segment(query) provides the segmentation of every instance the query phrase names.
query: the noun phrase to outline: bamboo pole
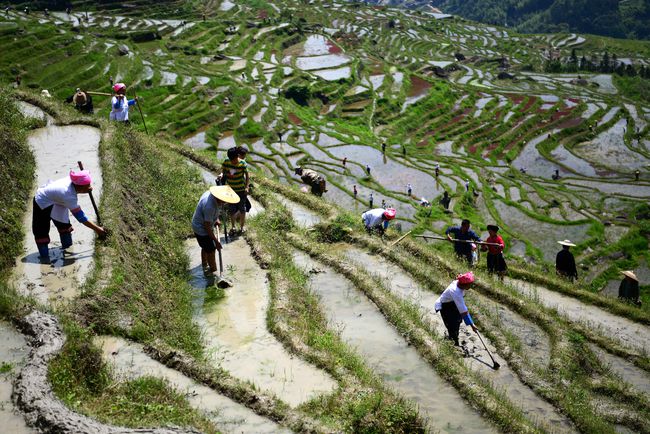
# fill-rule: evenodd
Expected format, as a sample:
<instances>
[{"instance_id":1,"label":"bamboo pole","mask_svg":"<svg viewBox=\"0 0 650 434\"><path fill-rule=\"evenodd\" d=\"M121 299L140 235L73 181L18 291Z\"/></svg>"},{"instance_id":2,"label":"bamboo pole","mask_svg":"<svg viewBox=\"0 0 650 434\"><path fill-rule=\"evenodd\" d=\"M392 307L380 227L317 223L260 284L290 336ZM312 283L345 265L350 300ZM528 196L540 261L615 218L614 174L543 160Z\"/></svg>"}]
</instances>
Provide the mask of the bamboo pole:
<instances>
[{"instance_id":1,"label":"bamboo pole","mask_svg":"<svg viewBox=\"0 0 650 434\"><path fill-rule=\"evenodd\" d=\"M454 242L469 243L473 243L479 245L497 246L501 246L501 244L495 243L490 243L477 241L467 240L452 239L450 240ZM445 237L439 236L416 235L415 237L417 237L427 239L442 240L449 241L449 239Z\"/></svg>"}]
</instances>

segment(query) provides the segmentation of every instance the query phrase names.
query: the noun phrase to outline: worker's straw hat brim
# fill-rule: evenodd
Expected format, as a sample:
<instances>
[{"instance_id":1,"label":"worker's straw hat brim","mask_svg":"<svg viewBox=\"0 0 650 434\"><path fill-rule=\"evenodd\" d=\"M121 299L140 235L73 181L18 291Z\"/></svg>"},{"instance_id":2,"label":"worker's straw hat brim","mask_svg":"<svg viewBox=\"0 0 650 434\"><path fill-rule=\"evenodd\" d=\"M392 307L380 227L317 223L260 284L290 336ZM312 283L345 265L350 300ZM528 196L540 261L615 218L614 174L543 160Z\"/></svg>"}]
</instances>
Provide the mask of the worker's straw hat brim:
<instances>
[{"instance_id":1,"label":"worker's straw hat brim","mask_svg":"<svg viewBox=\"0 0 650 434\"><path fill-rule=\"evenodd\" d=\"M638 282L639 280L632 270L626 270L625 271L621 271L622 274Z\"/></svg>"},{"instance_id":2,"label":"worker's straw hat brim","mask_svg":"<svg viewBox=\"0 0 650 434\"><path fill-rule=\"evenodd\" d=\"M573 243L569 240L564 240L562 241L558 241L558 244L565 246L574 247L577 245Z\"/></svg>"},{"instance_id":3,"label":"worker's straw hat brim","mask_svg":"<svg viewBox=\"0 0 650 434\"><path fill-rule=\"evenodd\" d=\"M219 200L220 200L226 203L234 204L240 202L240 198L237 194L231 187L226 185L227 186L216 186L210 187L210 193Z\"/></svg>"}]
</instances>

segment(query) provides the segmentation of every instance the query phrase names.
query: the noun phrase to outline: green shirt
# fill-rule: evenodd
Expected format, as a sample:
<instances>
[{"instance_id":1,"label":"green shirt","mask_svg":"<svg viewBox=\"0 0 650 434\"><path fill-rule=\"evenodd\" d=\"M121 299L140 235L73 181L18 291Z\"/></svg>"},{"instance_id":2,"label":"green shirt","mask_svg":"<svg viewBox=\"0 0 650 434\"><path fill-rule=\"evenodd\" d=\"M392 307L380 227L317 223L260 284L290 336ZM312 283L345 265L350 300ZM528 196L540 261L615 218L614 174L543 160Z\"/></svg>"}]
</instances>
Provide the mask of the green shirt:
<instances>
[{"instance_id":1,"label":"green shirt","mask_svg":"<svg viewBox=\"0 0 650 434\"><path fill-rule=\"evenodd\" d=\"M232 189L237 192L244 192L246 188L246 182L247 166L246 162L242 160L237 163L233 164L228 158L222 164L223 175L225 176L227 186L228 184Z\"/></svg>"}]
</instances>

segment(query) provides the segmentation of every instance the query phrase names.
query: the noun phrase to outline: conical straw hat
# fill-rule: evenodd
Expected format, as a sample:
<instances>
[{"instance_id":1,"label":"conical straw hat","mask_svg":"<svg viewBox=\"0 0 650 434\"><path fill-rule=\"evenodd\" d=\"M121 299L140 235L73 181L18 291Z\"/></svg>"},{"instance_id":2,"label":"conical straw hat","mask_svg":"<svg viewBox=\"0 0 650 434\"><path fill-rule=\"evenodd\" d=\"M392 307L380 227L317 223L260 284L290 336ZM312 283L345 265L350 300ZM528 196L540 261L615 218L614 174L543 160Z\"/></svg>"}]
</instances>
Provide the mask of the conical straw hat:
<instances>
[{"instance_id":1,"label":"conical straw hat","mask_svg":"<svg viewBox=\"0 0 650 434\"><path fill-rule=\"evenodd\" d=\"M621 271L622 274L633 279L634 280L638 282L638 278L637 277L634 273L633 271L629 270L624 270L626 271Z\"/></svg>"},{"instance_id":2,"label":"conical straw hat","mask_svg":"<svg viewBox=\"0 0 650 434\"><path fill-rule=\"evenodd\" d=\"M577 245L573 243L570 240L566 239L565 240L559 241L558 242L560 245L573 247Z\"/></svg>"},{"instance_id":3,"label":"conical straw hat","mask_svg":"<svg viewBox=\"0 0 650 434\"><path fill-rule=\"evenodd\" d=\"M230 186L227 185L223 186L214 186L210 187L210 192L213 196L222 201L228 203L232 204L240 202L240 198L234 190Z\"/></svg>"}]
</instances>

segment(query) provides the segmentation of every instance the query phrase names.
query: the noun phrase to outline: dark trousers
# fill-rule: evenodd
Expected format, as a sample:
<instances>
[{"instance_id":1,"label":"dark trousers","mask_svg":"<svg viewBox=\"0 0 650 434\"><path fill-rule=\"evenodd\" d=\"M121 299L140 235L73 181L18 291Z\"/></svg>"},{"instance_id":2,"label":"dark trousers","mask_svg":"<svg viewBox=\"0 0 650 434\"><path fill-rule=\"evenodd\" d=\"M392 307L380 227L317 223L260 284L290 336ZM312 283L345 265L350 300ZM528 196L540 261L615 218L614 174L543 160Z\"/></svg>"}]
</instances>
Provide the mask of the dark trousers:
<instances>
[{"instance_id":1,"label":"dark trousers","mask_svg":"<svg viewBox=\"0 0 650 434\"><path fill-rule=\"evenodd\" d=\"M33 208L32 231L37 244L44 244L46 245L50 243L49 230L50 232L50 220L55 224L60 234L72 233L73 229L72 224L60 222L51 218L51 213L53 206L50 206L44 209L41 209L34 199L33 202Z\"/></svg>"},{"instance_id":2,"label":"dark trousers","mask_svg":"<svg viewBox=\"0 0 650 434\"><path fill-rule=\"evenodd\" d=\"M459 335L459 330L462 319L460 314L454 302L452 301L450 302L442 303L441 315L445 326L447 328L449 339L453 340L456 345L459 345L458 337Z\"/></svg>"}]
</instances>

